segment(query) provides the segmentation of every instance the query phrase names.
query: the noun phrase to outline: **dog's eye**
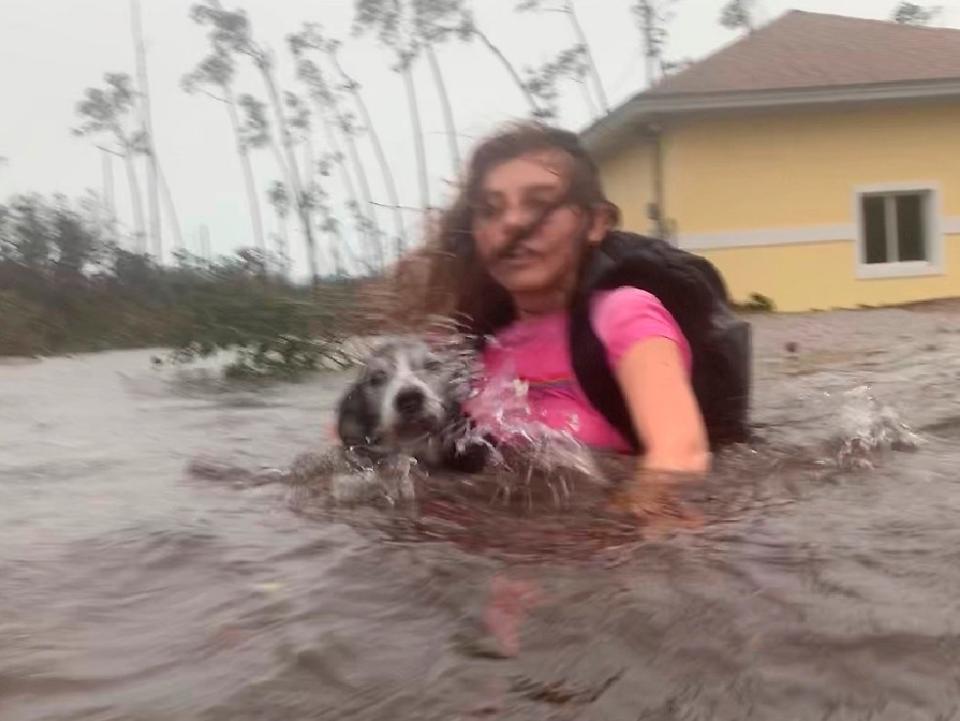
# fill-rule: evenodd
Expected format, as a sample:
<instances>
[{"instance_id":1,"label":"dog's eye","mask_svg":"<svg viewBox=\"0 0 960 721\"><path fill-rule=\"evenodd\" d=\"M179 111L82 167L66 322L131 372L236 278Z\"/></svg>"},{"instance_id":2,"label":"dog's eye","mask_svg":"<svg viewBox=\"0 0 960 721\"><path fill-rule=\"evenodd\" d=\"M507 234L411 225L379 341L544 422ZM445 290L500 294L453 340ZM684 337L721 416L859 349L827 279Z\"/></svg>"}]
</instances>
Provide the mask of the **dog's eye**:
<instances>
[{"instance_id":1,"label":"dog's eye","mask_svg":"<svg viewBox=\"0 0 960 721\"><path fill-rule=\"evenodd\" d=\"M370 373L368 377L368 383L373 386L380 386L384 384L387 380L387 373L382 370L377 370Z\"/></svg>"},{"instance_id":2,"label":"dog's eye","mask_svg":"<svg viewBox=\"0 0 960 721\"><path fill-rule=\"evenodd\" d=\"M442 369L442 363L439 359L435 358L427 358L423 364L424 369L428 371L433 372L438 371Z\"/></svg>"}]
</instances>

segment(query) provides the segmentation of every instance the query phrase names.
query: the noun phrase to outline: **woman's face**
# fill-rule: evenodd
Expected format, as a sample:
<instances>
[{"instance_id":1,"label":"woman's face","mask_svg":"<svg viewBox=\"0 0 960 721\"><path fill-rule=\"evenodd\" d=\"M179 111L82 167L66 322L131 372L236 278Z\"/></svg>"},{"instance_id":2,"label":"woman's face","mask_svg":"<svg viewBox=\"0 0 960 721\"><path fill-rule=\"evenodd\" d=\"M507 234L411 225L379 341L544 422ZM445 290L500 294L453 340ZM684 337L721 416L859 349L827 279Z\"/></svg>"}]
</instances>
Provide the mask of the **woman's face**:
<instances>
[{"instance_id":1,"label":"woman's face","mask_svg":"<svg viewBox=\"0 0 960 721\"><path fill-rule=\"evenodd\" d=\"M599 242L606 230L606 224L570 202L565 202L571 159L560 150L528 153L500 163L488 171L482 182L473 217L472 231L479 257L489 274L513 296L557 296L564 299L574 289L584 242Z\"/></svg>"}]
</instances>

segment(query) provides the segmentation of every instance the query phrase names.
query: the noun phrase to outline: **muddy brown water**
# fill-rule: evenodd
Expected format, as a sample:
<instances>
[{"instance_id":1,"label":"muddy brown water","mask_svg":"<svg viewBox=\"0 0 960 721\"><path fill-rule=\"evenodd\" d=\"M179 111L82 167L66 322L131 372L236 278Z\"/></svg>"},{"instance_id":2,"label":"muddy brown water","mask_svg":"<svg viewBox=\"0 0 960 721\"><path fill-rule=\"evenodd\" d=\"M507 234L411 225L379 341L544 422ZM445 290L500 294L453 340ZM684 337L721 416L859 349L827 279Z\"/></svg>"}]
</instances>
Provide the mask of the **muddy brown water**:
<instances>
[{"instance_id":1,"label":"muddy brown water","mask_svg":"<svg viewBox=\"0 0 960 721\"><path fill-rule=\"evenodd\" d=\"M904 309L756 318L756 416L760 441L723 454L701 500L709 519L703 530L650 538L572 509L514 514L491 505L443 522L386 508L300 513L281 484L254 486L192 478L185 468L199 456L247 467L283 466L299 453L329 440L333 405L347 376L326 374L299 384L255 388L221 384L210 372L151 368L148 352L120 352L0 364L0 717L6 721L389 719L765 720L770 719L960 719L960 308L949 304L921 311ZM492 651L483 609L496 579L512 578L537 588L538 599L519 625L519 652L511 658Z\"/></svg>"}]
</instances>

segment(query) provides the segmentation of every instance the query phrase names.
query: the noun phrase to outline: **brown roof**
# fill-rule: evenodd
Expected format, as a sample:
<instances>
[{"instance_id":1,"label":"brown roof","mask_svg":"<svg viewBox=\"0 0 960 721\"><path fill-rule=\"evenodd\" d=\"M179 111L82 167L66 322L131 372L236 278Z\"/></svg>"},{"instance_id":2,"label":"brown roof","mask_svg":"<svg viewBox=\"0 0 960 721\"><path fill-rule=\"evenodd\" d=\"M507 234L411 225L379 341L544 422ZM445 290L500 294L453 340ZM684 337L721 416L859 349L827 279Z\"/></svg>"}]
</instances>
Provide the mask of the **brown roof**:
<instances>
[{"instance_id":1,"label":"brown roof","mask_svg":"<svg viewBox=\"0 0 960 721\"><path fill-rule=\"evenodd\" d=\"M790 12L664 81L640 96L825 87L960 78L960 30L909 26L883 21L797 11Z\"/></svg>"}]
</instances>

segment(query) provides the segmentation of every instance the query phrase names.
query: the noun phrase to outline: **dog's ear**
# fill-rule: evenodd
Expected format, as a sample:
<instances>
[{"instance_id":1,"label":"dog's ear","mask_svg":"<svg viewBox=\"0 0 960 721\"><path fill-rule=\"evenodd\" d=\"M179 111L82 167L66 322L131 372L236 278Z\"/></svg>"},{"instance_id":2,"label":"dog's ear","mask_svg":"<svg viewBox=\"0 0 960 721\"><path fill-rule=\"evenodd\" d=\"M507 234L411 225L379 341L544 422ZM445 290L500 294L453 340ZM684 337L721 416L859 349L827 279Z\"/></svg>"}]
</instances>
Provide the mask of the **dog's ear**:
<instances>
[{"instance_id":1,"label":"dog's ear","mask_svg":"<svg viewBox=\"0 0 960 721\"><path fill-rule=\"evenodd\" d=\"M359 385L354 384L340 402L338 409L338 434L342 443L346 447L352 447L365 446L370 444L376 428L377 422L375 411L370 407L365 394Z\"/></svg>"}]
</instances>

